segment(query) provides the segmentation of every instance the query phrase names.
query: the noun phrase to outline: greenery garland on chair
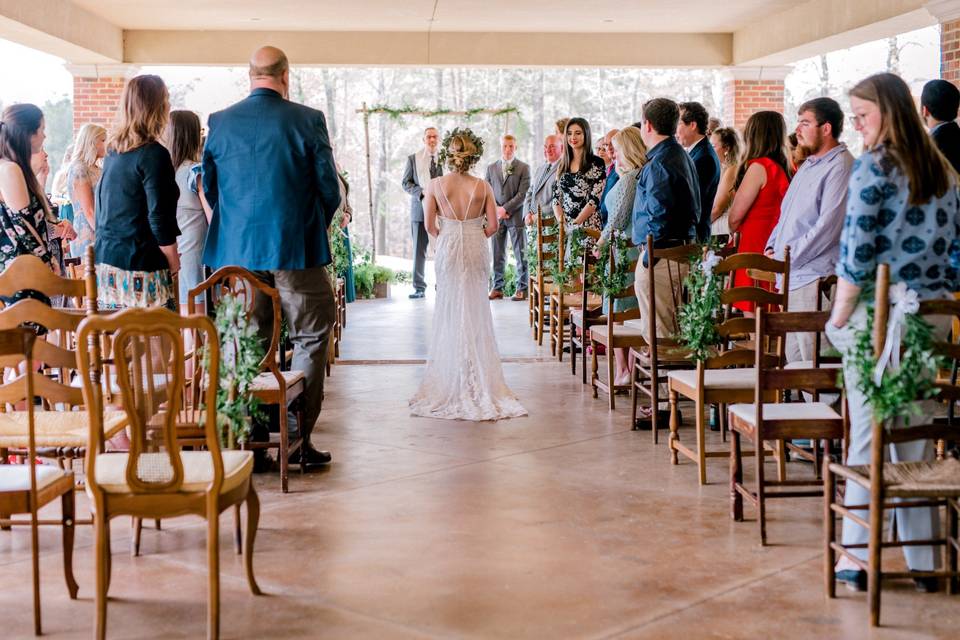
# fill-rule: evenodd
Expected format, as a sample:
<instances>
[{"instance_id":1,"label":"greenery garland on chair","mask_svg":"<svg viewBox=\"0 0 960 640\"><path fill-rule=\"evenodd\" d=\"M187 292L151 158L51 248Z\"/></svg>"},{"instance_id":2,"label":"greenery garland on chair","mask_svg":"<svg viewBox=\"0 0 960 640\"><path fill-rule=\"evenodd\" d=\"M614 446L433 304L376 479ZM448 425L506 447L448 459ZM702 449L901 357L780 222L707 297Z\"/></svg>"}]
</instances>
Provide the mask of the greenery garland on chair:
<instances>
[{"instance_id":1,"label":"greenery garland on chair","mask_svg":"<svg viewBox=\"0 0 960 640\"><path fill-rule=\"evenodd\" d=\"M255 329L247 316L243 300L229 292L216 304L215 323L220 343L220 374L217 395L217 423L222 445L229 446L235 442L244 443L249 439L252 420L261 416L259 400L250 394L250 387L260 371L260 364L265 352Z\"/></svg>"},{"instance_id":2,"label":"greenery garland on chair","mask_svg":"<svg viewBox=\"0 0 960 640\"><path fill-rule=\"evenodd\" d=\"M715 323L721 308L721 280L715 276L713 269L721 260L713 251L707 251L703 257L696 256L691 260L689 273L684 282L684 286L689 293L689 300L680 306L678 315L679 325L678 341L690 351L694 360L701 362L708 358L712 349L719 341Z\"/></svg>"},{"instance_id":3,"label":"greenery garland on chair","mask_svg":"<svg viewBox=\"0 0 960 640\"><path fill-rule=\"evenodd\" d=\"M944 365L944 359L934 353L933 327L920 316L914 313L903 314L902 354L898 368L883 367L879 383L877 373L877 359L874 354L873 342L874 304L867 306L867 320L864 328L855 332L855 341L848 354L857 373L857 386L866 397L877 419L883 421L900 417L908 418L922 413L915 401L919 399L928 399L936 396L939 391L935 386L936 371Z\"/></svg>"},{"instance_id":4,"label":"greenery garland on chair","mask_svg":"<svg viewBox=\"0 0 960 640\"><path fill-rule=\"evenodd\" d=\"M573 227L567 238L567 248L562 266L556 258L545 261L545 267L552 277L554 283L560 286L567 286L576 272L580 268L587 243L587 235L582 227Z\"/></svg>"},{"instance_id":5,"label":"greenery garland on chair","mask_svg":"<svg viewBox=\"0 0 960 640\"><path fill-rule=\"evenodd\" d=\"M629 285L632 273L629 267L629 239L622 231L615 231L612 235L610 241L603 244L599 249L597 261L598 267L592 275L590 287L593 292L603 296L611 296L619 293ZM611 273L608 268L611 250L614 252L614 268Z\"/></svg>"}]
</instances>

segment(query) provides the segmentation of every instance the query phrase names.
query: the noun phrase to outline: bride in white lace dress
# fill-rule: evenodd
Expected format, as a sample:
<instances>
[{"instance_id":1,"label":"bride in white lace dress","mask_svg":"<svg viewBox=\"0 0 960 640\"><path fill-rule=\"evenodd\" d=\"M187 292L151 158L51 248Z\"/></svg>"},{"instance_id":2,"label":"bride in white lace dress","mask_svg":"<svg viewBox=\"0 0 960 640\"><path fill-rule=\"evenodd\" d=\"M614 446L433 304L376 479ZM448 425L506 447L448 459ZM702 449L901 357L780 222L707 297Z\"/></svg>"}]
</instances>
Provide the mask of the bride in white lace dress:
<instances>
[{"instance_id":1,"label":"bride in white lace dress","mask_svg":"<svg viewBox=\"0 0 960 640\"><path fill-rule=\"evenodd\" d=\"M487 292L490 267L488 240L497 230L494 198L490 184L467 173L482 156L482 141L468 129L454 129L444 141L440 154L450 170L448 175L431 180L424 194L425 225L429 233L437 239L435 263L437 290L432 336L426 368L421 385L409 403L412 415L437 418L483 421L522 416L528 414L504 381Z\"/></svg>"}]
</instances>

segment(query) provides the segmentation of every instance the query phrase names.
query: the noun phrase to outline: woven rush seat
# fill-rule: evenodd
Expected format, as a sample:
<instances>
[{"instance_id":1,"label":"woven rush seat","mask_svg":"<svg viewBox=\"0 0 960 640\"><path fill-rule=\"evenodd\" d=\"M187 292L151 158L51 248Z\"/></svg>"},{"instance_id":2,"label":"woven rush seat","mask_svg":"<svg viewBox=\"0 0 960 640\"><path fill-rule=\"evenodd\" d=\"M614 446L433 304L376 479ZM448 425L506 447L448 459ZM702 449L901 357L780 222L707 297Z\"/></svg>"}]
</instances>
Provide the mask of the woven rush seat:
<instances>
[{"instance_id":1,"label":"woven rush seat","mask_svg":"<svg viewBox=\"0 0 960 640\"><path fill-rule=\"evenodd\" d=\"M763 417L765 421L782 421L839 420L843 417L828 404L820 402L794 402L792 403L763 403ZM729 406L729 413L744 423L755 426L756 418L756 404L737 403Z\"/></svg>"},{"instance_id":2,"label":"woven rush seat","mask_svg":"<svg viewBox=\"0 0 960 640\"><path fill-rule=\"evenodd\" d=\"M89 439L89 419L87 411L36 411L34 414L36 447L86 447ZM11 448L26 448L28 444L28 418L26 410L16 412L0 413L0 447ZM121 431L127 424L126 414L121 411L107 411L104 415L104 431L107 440Z\"/></svg>"},{"instance_id":3,"label":"woven rush seat","mask_svg":"<svg viewBox=\"0 0 960 640\"><path fill-rule=\"evenodd\" d=\"M580 307L582 300L582 296L581 292L568 292L560 294L555 289L550 295L556 300L562 297L564 306L569 307ZM590 293L587 297L587 304L588 308L599 308L602 304L602 298L596 294Z\"/></svg>"},{"instance_id":4,"label":"woven rush seat","mask_svg":"<svg viewBox=\"0 0 960 640\"><path fill-rule=\"evenodd\" d=\"M615 324L613 327L614 338L621 337L642 338L642 331L637 327L624 324ZM598 342L605 344L607 339L607 326L595 326L590 328L591 337Z\"/></svg>"},{"instance_id":5,"label":"woven rush seat","mask_svg":"<svg viewBox=\"0 0 960 640\"><path fill-rule=\"evenodd\" d=\"M272 372L267 371L259 374L252 382L250 386L250 391L254 392L276 390L278 389L278 383L275 376ZM303 380L305 374L301 371L280 371L281 374L288 388Z\"/></svg>"},{"instance_id":6,"label":"woven rush seat","mask_svg":"<svg viewBox=\"0 0 960 640\"><path fill-rule=\"evenodd\" d=\"M883 468L884 492L887 497L915 498L948 496L956 498L960 496L960 460L951 457L943 460L898 463L886 462ZM837 464L830 464L830 471L869 489L871 468L867 465L848 467Z\"/></svg>"},{"instance_id":7,"label":"woven rush seat","mask_svg":"<svg viewBox=\"0 0 960 640\"><path fill-rule=\"evenodd\" d=\"M720 369L708 369L703 372L704 382L704 388L753 390L756 382L756 368L748 368ZM697 370L685 370L671 371L668 375L669 379L681 384L691 389L695 389L698 381Z\"/></svg>"},{"instance_id":8,"label":"woven rush seat","mask_svg":"<svg viewBox=\"0 0 960 640\"><path fill-rule=\"evenodd\" d=\"M570 311L570 321L576 326L583 326L583 311L579 308L577 308ZM605 324L607 320L606 315L599 315L595 316L591 316L590 319L591 323L601 324Z\"/></svg>"},{"instance_id":9,"label":"woven rush seat","mask_svg":"<svg viewBox=\"0 0 960 640\"><path fill-rule=\"evenodd\" d=\"M186 493L205 492L213 477L213 466L210 451L180 451L179 455L183 466L184 476L180 492ZM130 493L131 489L126 480L127 453L110 453L98 456L95 469L95 476L98 486L107 493ZM238 487L251 476L253 465L253 451L223 450L222 455L224 474L221 494L225 494ZM162 482L170 479L173 473L168 454L164 452L140 454L138 467L145 482Z\"/></svg>"}]
</instances>

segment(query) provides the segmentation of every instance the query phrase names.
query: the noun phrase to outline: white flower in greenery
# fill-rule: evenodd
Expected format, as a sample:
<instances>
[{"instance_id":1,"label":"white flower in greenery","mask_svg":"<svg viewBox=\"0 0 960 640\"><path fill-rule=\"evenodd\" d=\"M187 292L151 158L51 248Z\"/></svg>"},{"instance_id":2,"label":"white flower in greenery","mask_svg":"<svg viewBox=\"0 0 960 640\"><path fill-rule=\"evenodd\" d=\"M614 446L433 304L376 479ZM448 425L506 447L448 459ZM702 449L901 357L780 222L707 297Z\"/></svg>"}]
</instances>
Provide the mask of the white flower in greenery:
<instances>
[{"instance_id":1,"label":"white flower in greenery","mask_svg":"<svg viewBox=\"0 0 960 640\"><path fill-rule=\"evenodd\" d=\"M716 266L721 262L722 258L714 253L713 251L708 251L700 265L701 270L708 276L712 276Z\"/></svg>"},{"instance_id":2,"label":"white flower in greenery","mask_svg":"<svg viewBox=\"0 0 960 640\"><path fill-rule=\"evenodd\" d=\"M900 366L900 354L907 315L916 314L919 310L920 304L919 297L916 291L908 288L905 282L898 282L890 287L889 292L891 311L888 323L884 349L877 361L874 371L874 383L879 386L882 382L884 372L888 367L893 370L898 370Z\"/></svg>"}]
</instances>

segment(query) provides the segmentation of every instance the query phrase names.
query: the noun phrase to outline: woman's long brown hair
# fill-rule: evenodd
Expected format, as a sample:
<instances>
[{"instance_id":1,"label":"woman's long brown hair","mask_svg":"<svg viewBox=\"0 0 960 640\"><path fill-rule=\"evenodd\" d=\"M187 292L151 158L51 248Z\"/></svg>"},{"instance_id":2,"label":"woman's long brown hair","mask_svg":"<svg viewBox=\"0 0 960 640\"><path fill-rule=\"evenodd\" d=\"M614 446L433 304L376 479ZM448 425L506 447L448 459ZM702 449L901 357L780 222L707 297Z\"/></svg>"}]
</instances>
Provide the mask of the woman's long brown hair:
<instances>
[{"instance_id":1,"label":"woman's long brown hair","mask_svg":"<svg viewBox=\"0 0 960 640\"><path fill-rule=\"evenodd\" d=\"M31 138L39 129L44 117L40 108L30 103L13 104L4 110L0 122L0 157L17 164L21 170L29 193L38 200L47 215L51 212L43 187L39 182L31 166L32 150Z\"/></svg>"},{"instance_id":2,"label":"woman's long brown hair","mask_svg":"<svg viewBox=\"0 0 960 640\"><path fill-rule=\"evenodd\" d=\"M169 116L169 96L167 88L161 78L155 75L140 75L129 80L123 92L116 126L110 134L108 140L108 148L119 153L125 153L149 143L158 141L163 135Z\"/></svg>"},{"instance_id":3,"label":"woman's long brown hair","mask_svg":"<svg viewBox=\"0 0 960 640\"><path fill-rule=\"evenodd\" d=\"M788 178L792 176L788 159L786 123L781 113L774 111L760 111L750 116L745 125L744 134L745 152L742 156L735 183L735 188L739 188L748 168L749 162L756 159L765 158L772 160L783 169Z\"/></svg>"},{"instance_id":4,"label":"woman's long brown hair","mask_svg":"<svg viewBox=\"0 0 960 640\"><path fill-rule=\"evenodd\" d=\"M880 73L862 80L849 91L849 95L877 104L882 120L875 148L882 145L882 155L907 177L909 186L908 202L912 205L924 204L934 197L942 197L952 185L953 168L935 145L923 125L908 86L899 76L891 73Z\"/></svg>"}]
</instances>

